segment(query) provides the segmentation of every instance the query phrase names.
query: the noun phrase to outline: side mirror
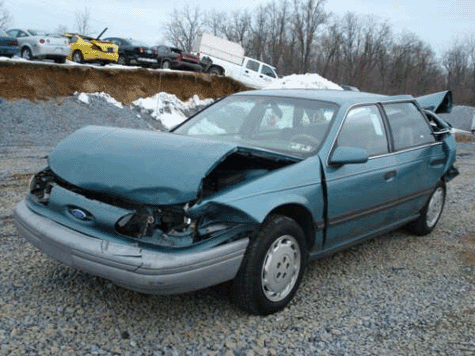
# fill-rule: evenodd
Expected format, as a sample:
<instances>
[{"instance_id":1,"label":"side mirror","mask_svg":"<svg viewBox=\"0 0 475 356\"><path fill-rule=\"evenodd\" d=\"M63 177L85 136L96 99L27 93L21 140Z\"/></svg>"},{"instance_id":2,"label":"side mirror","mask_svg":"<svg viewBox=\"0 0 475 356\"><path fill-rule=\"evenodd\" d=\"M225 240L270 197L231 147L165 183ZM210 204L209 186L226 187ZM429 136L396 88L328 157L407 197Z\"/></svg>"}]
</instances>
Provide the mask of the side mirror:
<instances>
[{"instance_id":1,"label":"side mirror","mask_svg":"<svg viewBox=\"0 0 475 356\"><path fill-rule=\"evenodd\" d=\"M368 156L367 152L363 149L352 147L337 147L331 155L329 162L332 166L333 165L339 166L347 164L355 164L364 163L368 161Z\"/></svg>"}]
</instances>

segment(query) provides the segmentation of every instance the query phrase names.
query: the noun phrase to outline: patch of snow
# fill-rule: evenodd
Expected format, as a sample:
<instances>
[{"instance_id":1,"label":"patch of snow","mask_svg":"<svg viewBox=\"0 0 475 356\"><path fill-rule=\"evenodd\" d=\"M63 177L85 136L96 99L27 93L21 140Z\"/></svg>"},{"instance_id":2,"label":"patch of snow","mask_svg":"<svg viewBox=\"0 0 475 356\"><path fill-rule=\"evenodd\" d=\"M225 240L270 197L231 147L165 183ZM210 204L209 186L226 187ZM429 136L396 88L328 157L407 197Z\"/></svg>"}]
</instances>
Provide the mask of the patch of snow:
<instances>
[{"instance_id":1,"label":"patch of snow","mask_svg":"<svg viewBox=\"0 0 475 356\"><path fill-rule=\"evenodd\" d=\"M78 101L85 103L85 104L89 104L90 100L89 99L89 95L85 93L76 93L75 92L75 96L77 94L77 97Z\"/></svg>"},{"instance_id":2,"label":"patch of snow","mask_svg":"<svg viewBox=\"0 0 475 356\"><path fill-rule=\"evenodd\" d=\"M340 86L330 81L315 73L308 73L306 74L295 74L284 77L275 81L271 84L266 87L266 89L284 89L282 88L291 89L325 89L344 90Z\"/></svg>"},{"instance_id":3,"label":"patch of snow","mask_svg":"<svg viewBox=\"0 0 475 356\"><path fill-rule=\"evenodd\" d=\"M163 92L161 92L152 97L136 99L132 104L146 110L151 111L151 115L162 122L162 124L169 128L183 122L195 108L211 104L215 100L211 99L201 99L196 95L184 102L177 98L175 95Z\"/></svg>"},{"instance_id":4,"label":"patch of snow","mask_svg":"<svg viewBox=\"0 0 475 356\"><path fill-rule=\"evenodd\" d=\"M84 103L89 104L90 100L90 97L96 97L104 99L107 102L120 108L124 108L123 107L122 103L119 102L108 94L104 92L88 93L90 94L74 92L74 96L76 96L78 100Z\"/></svg>"}]
</instances>

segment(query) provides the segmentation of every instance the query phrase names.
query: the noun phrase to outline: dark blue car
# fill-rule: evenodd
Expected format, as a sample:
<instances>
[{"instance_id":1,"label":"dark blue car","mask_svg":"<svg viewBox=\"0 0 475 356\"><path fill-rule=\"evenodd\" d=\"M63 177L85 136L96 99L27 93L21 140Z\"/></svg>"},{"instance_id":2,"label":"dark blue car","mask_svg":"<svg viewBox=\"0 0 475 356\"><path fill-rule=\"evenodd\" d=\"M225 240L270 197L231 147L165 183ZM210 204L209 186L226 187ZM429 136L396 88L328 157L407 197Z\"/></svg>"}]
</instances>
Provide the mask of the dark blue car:
<instances>
[{"instance_id":1,"label":"dark blue car","mask_svg":"<svg viewBox=\"0 0 475 356\"><path fill-rule=\"evenodd\" d=\"M171 294L194 290L232 280L237 305L250 313L266 315L283 309L297 292L307 262L401 227L420 235L428 234L434 229L442 213L446 195L446 183L459 173L455 167L456 145L450 126L436 115L451 109L451 93L447 92L416 98L408 95L388 96L352 91L326 90L261 90L235 94L218 101L169 132L159 132L89 126L78 131L61 142L48 158L48 166L32 178L28 197L17 205L15 219L21 235L55 259L128 288L147 293Z\"/></svg>"},{"instance_id":2,"label":"dark blue car","mask_svg":"<svg viewBox=\"0 0 475 356\"><path fill-rule=\"evenodd\" d=\"M17 39L7 34L4 30L0 29L0 56L5 56L10 58L12 57L19 52L19 43Z\"/></svg>"}]
</instances>

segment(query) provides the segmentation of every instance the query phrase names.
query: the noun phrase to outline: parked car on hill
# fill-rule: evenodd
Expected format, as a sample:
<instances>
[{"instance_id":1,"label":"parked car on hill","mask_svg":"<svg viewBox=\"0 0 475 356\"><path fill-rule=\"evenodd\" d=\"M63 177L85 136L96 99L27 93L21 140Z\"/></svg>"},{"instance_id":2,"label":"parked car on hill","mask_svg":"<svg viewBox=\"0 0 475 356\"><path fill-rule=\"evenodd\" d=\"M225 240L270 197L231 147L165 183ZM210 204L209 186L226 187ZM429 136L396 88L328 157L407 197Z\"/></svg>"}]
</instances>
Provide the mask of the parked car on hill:
<instances>
[{"instance_id":1,"label":"parked car on hill","mask_svg":"<svg viewBox=\"0 0 475 356\"><path fill-rule=\"evenodd\" d=\"M193 45L193 51L200 54L202 67L203 71L211 74L228 76L238 81L251 88L262 89L274 83L279 77L276 72L274 67L263 62L244 56L244 49L241 45L207 33L203 33L198 35Z\"/></svg>"},{"instance_id":2,"label":"parked car on hill","mask_svg":"<svg viewBox=\"0 0 475 356\"><path fill-rule=\"evenodd\" d=\"M167 69L178 69L196 71L201 71L202 67L200 63L200 57L191 53L186 52L180 49L175 47L171 47L163 45L159 45L157 46L153 46L152 49L157 51L157 60L159 64L160 68Z\"/></svg>"},{"instance_id":3,"label":"parked car on hill","mask_svg":"<svg viewBox=\"0 0 475 356\"><path fill-rule=\"evenodd\" d=\"M71 55L67 58L77 63L90 62L99 62L103 64L111 63L115 63L119 60L118 46L112 42L74 33L66 33L62 35L70 40L71 47Z\"/></svg>"},{"instance_id":4,"label":"parked car on hill","mask_svg":"<svg viewBox=\"0 0 475 356\"><path fill-rule=\"evenodd\" d=\"M14 37L7 34L4 30L0 29L0 56L10 57L11 58L12 57L19 52L19 44L18 40Z\"/></svg>"},{"instance_id":5,"label":"parked car on hill","mask_svg":"<svg viewBox=\"0 0 475 356\"><path fill-rule=\"evenodd\" d=\"M141 41L133 39L129 39L113 37L109 37L104 40L110 41L116 44L119 48L119 58L118 63L125 65L133 65L154 66L158 66L157 57L157 51L151 48Z\"/></svg>"},{"instance_id":6,"label":"parked car on hill","mask_svg":"<svg viewBox=\"0 0 475 356\"><path fill-rule=\"evenodd\" d=\"M52 35L40 30L26 29L10 29L6 31L11 37L16 37L19 43L21 57L25 59L51 59L58 63L65 63L66 59L70 53L69 41L64 37L57 35Z\"/></svg>"},{"instance_id":7,"label":"parked car on hill","mask_svg":"<svg viewBox=\"0 0 475 356\"><path fill-rule=\"evenodd\" d=\"M190 291L233 280L233 293L239 306L250 313L265 315L281 310L290 302L300 284L307 260L321 257L402 226L419 235L428 234L434 229L442 213L446 196L446 183L459 174L455 167L456 145L449 126L436 114L450 110L452 95L448 92L417 98L408 95L388 96L353 91L296 89L241 92L222 99L187 120L170 132L162 132L91 126L83 128L64 139L48 157L48 166L32 178L27 198L19 203L14 215L20 234L51 257L130 289L148 293L170 294Z\"/></svg>"}]
</instances>

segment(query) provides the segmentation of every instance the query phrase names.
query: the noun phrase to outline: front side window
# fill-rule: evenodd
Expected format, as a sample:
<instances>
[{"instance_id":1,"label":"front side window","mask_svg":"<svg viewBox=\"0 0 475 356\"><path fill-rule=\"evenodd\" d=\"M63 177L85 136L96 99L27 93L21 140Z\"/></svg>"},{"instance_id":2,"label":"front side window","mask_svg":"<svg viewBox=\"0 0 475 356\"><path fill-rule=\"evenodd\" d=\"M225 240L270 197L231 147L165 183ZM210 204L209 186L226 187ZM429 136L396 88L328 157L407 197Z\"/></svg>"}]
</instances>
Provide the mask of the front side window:
<instances>
[{"instance_id":1,"label":"front side window","mask_svg":"<svg viewBox=\"0 0 475 356\"><path fill-rule=\"evenodd\" d=\"M361 148L365 150L369 157L388 153L388 142L382 118L378 108L374 105L369 106L357 107L350 110L345 120L337 141L338 146Z\"/></svg>"},{"instance_id":2,"label":"front side window","mask_svg":"<svg viewBox=\"0 0 475 356\"><path fill-rule=\"evenodd\" d=\"M338 107L332 103L306 99L239 95L226 98L198 114L177 128L173 132L178 134L204 137L236 143L240 146L247 147L259 147L301 157L309 155L318 150L334 117Z\"/></svg>"},{"instance_id":3,"label":"front side window","mask_svg":"<svg viewBox=\"0 0 475 356\"><path fill-rule=\"evenodd\" d=\"M262 74L266 75L273 78L276 78L276 76L273 70L269 66L263 65L261 70Z\"/></svg>"},{"instance_id":4,"label":"front side window","mask_svg":"<svg viewBox=\"0 0 475 356\"><path fill-rule=\"evenodd\" d=\"M395 150L400 150L416 146L435 142L435 138L432 133L430 126L422 114L413 103L398 103L394 104L388 104L382 105L387 115L393 138Z\"/></svg>"}]
</instances>

